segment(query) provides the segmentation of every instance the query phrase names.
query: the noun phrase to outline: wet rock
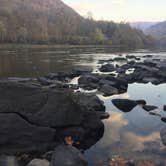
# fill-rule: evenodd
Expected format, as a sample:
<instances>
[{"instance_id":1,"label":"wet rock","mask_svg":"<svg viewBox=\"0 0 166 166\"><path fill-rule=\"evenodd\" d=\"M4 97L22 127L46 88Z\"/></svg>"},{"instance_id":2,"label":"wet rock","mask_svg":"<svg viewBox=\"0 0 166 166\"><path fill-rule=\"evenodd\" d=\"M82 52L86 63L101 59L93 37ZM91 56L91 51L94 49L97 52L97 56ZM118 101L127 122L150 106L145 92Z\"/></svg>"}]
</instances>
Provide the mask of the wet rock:
<instances>
[{"instance_id":1,"label":"wet rock","mask_svg":"<svg viewBox=\"0 0 166 166\"><path fill-rule=\"evenodd\" d=\"M7 156L4 155L0 156L0 166L19 166L17 161L16 157L12 156Z\"/></svg>"},{"instance_id":2,"label":"wet rock","mask_svg":"<svg viewBox=\"0 0 166 166\"><path fill-rule=\"evenodd\" d=\"M155 67L156 65L156 63L152 60L144 60L144 65L150 66L151 67Z\"/></svg>"},{"instance_id":3,"label":"wet rock","mask_svg":"<svg viewBox=\"0 0 166 166\"><path fill-rule=\"evenodd\" d=\"M111 86L107 84L105 84L98 90L104 94L104 96L110 96L116 94L118 94L118 89Z\"/></svg>"},{"instance_id":4,"label":"wet rock","mask_svg":"<svg viewBox=\"0 0 166 166\"><path fill-rule=\"evenodd\" d=\"M152 77L145 77L141 80L145 83L147 83L151 82L153 84L157 85L161 83L159 79Z\"/></svg>"},{"instance_id":5,"label":"wet rock","mask_svg":"<svg viewBox=\"0 0 166 166\"><path fill-rule=\"evenodd\" d=\"M143 100L139 100L135 101L136 100L122 99L113 99L112 102L117 108L124 112L128 112L133 111L131 110L139 104L142 104L143 105L147 103Z\"/></svg>"},{"instance_id":6,"label":"wet rock","mask_svg":"<svg viewBox=\"0 0 166 166\"><path fill-rule=\"evenodd\" d=\"M101 120L102 119L107 119L111 116L107 113L98 113L98 114Z\"/></svg>"},{"instance_id":7,"label":"wet rock","mask_svg":"<svg viewBox=\"0 0 166 166\"><path fill-rule=\"evenodd\" d=\"M87 166L87 163L80 151L75 148L71 146L59 145L61 146L56 147L53 153L53 154L50 166Z\"/></svg>"},{"instance_id":8,"label":"wet rock","mask_svg":"<svg viewBox=\"0 0 166 166\"><path fill-rule=\"evenodd\" d=\"M135 57L135 60L141 60L141 58L139 57Z\"/></svg>"},{"instance_id":9,"label":"wet rock","mask_svg":"<svg viewBox=\"0 0 166 166\"><path fill-rule=\"evenodd\" d=\"M164 105L163 108L164 111L166 111L166 105Z\"/></svg>"},{"instance_id":10,"label":"wet rock","mask_svg":"<svg viewBox=\"0 0 166 166\"><path fill-rule=\"evenodd\" d=\"M131 61L130 62L129 60L128 65L132 65L128 67L131 67L133 65L134 65L137 63L133 60Z\"/></svg>"},{"instance_id":11,"label":"wet rock","mask_svg":"<svg viewBox=\"0 0 166 166\"><path fill-rule=\"evenodd\" d=\"M76 68L72 69L72 71L73 75L78 76L85 74L88 74L92 72L94 70L92 68L88 67L83 67L85 68L81 67Z\"/></svg>"},{"instance_id":12,"label":"wet rock","mask_svg":"<svg viewBox=\"0 0 166 166\"><path fill-rule=\"evenodd\" d=\"M78 83L80 87L85 89L86 90L91 90L99 88L98 87L99 78L95 75L85 75L83 76L78 79Z\"/></svg>"},{"instance_id":13,"label":"wet rock","mask_svg":"<svg viewBox=\"0 0 166 166\"><path fill-rule=\"evenodd\" d=\"M69 80L77 76L77 75L71 72L58 72L56 73L50 73L45 76L46 79L50 80L54 80L55 82L55 80L59 81L63 81L64 82Z\"/></svg>"},{"instance_id":14,"label":"wet rock","mask_svg":"<svg viewBox=\"0 0 166 166\"><path fill-rule=\"evenodd\" d=\"M129 59L135 59L135 56L133 55L126 55L126 58Z\"/></svg>"},{"instance_id":15,"label":"wet rock","mask_svg":"<svg viewBox=\"0 0 166 166\"><path fill-rule=\"evenodd\" d=\"M165 146L166 144L166 127L165 129L161 130L160 134L161 138L162 141Z\"/></svg>"},{"instance_id":16,"label":"wet rock","mask_svg":"<svg viewBox=\"0 0 166 166\"><path fill-rule=\"evenodd\" d=\"M105 110L104 102L102 101L96 96L92 94L87 94L77 93L76 96L77 94L77 99L76 99L79 106L83 108L82 109L89 111L93 111L91 112L95 111L104 112Z\"/></svg>"},{"instance_id":17,"label":"wet rock","mask_svg":"<svg viewBox=\"0 0 166 166\"><path fill-rule=\"evenodd\" d=\"M75 93L68 89L45 89L28 84L5 81L0 81L0 123L4 124L0 126L0 154L5 153L11 155L18 153L43 153L54 148L63 138L59 137L58 131L65 128L69 128L73 126L82 127L84 128L85 136L92 132L96 132L96 134L89 138L94 143L98 138L94 137L99 133L98 128L102 130L101 127L101 120L98 112L105 112L105 107L98 97L94 95L83 94L79 93ZM88 136L86 139L88 142Z\"/></svg>"},{"instance_id":18,"label":"wet rock","mask_svg":"<svg viewBox=\"0 0 166 166\"><path fill-rule=\"evenodd\" d=\"M103 64L99 70L102 72L110 72L115 71L115 69L114 65L110 64L105 64L104 66Z\"/></svg>"},{"instance_id":19,"label":"wet rock","mask_svg":"<svg viewBox=\"0 0 166 166\"><path fill-rule=\"evenodd\" d=\"M128 85L127 81L123 79L119 78L116 78L108 75L108 76L103 77L100 81L99 84L102 85L107 84L111 86L113 86L113 87L118 89L118 93L125 93L127 91Z\"/></svg>"},{"instance_id":20,"label":"wet rock","mask_svg":"<svg viewBox=\"0 0 166 166\"><path fill-rule=\"evenodd\" d=\"M154 56L152 55L145 55L142 57L147 58L152 58Z\"/></svg>"},{"instance_id":21,"label":"wet rock","mask_svg":"<svg viewBox=\"0 0 166 166\"><path fill-rule=\"evenodd\" d=\"M123 57L118 57L114 58L114 61L127 61L127 59Z\"/></svg>"},{"instance_id":22,"label":"wet rock","mask_svg":"<svg viewBox=\"0 0 166 166\"><path fill-rule=\"evenodd\" d=\"M34 159L26 166L50 166L50 164L48 160L42 159Z\"/></svg>"},{"instance_id":23,"label":"wet rock","mask_svg":"<svg viewBox=\"0 0 166 166\"><path fill-rule=\"evenodd\" d=\"M161 120L162 121L166 123L166 117L162 117Z\"/></svg>"},{"instance_id":24,"label":"wet rock","mask_svg":"<svg viewBox=\"0 0 166 166\"><path fill-rule=\"evenodd\" d=\"M157 116L161 118L161 114L156 110L151 110L153 111L149 111L149 114L155 116Z\"/></svg>"},{"instance_id":25,"label":"wet rock","mask_svg":"<svg viewBox=\"0 0 166 166\"><path fill-rule=\"evenodd\" d=\"M158 108L157 106L149 105L144 105L142 108L147 111L149 112L150 111L154 110Z\"/></svg>"}]
</instances>

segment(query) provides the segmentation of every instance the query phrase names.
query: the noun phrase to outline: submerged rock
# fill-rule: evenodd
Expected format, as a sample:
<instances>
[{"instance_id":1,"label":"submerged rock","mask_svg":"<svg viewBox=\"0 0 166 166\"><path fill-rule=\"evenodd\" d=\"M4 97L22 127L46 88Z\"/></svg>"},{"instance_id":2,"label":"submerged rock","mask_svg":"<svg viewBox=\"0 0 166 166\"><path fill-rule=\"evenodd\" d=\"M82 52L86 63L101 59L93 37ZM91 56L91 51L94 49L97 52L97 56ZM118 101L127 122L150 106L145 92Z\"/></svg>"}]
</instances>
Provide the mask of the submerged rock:
<instances>
[{"instance_id":1,"label":"submerged rock","mask_svg":"<svg viewBox=\"0 0 166 166\"><path fill-rule=\"evenodd\" d=\"M158 108L157 106L149 105L144 105L142 108L147 111L149 112L150 111L154 110Z\"/></svg>"},{"instance_id":2,"label":"submerged rock","mask_svg":"<svg viewBox=\"0 0 166 166\"><path fill-rule=\"evenodd\" d=\"M50 166L87 166L87 163L82 154L79 150L73 147L68 145L69 146L63 145L59 145L61 146L56 147L53 153L53 154Z\"/></svg>"},{"instance_id":3,"label":"submerged rock","mask_svg":"<svg viewBox=\"0 0 166 166\"><path fill-rule=\"evenodd\" d=\"M146 101L142 100L136 100L138 101L126 99L113 99L112 102L117 108L124 112L128 112L132 111L133 108L140 104L143 105L147 104L146 103Z\"/></svg>"}]
</instances>

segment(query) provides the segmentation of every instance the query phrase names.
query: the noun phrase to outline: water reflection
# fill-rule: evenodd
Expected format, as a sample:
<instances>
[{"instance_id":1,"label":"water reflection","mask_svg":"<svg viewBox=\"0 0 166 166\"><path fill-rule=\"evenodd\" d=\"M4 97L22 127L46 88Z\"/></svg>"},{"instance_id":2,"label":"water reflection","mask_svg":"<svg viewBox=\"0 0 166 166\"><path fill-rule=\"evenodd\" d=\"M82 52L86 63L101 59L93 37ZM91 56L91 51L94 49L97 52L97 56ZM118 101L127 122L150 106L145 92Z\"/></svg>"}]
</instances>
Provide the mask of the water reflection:
<instances>
[{"instance_id":1,"label":"water reflection","mask_svg":"<svg viewBox=\"0 0 166 166\"><path fill-rule=\"evenodd\" d=\"M110 113L110 118L104 122L105 124L105 133L103 138L93 147L86 153L87 158L91 161L91 165L95 166L94 162L102 160L108 161L107 160L114 155L120 155L128 159L141 160L146 160L151 161L158 164L165 160L166 152L166 148L161 141L160 135L160 131L165 127L165 123L162 122L158 116L153 116L144 110L140 106L136 106L131 112L125 113L119 110L112 104L111 100L116 98L133 99L135 100L144 99L146 100L148 104L156 105L161 108L165 103L166 93L165 95L166 89L166 84L155 86L151 84L130 84L129 88L127 93L121 95L117 95L105 98L106 97L99 96L105 103L107 109ZM163 112L163 116L166 115L166 112L162 111Z\"/></svg>"}]
</instances>

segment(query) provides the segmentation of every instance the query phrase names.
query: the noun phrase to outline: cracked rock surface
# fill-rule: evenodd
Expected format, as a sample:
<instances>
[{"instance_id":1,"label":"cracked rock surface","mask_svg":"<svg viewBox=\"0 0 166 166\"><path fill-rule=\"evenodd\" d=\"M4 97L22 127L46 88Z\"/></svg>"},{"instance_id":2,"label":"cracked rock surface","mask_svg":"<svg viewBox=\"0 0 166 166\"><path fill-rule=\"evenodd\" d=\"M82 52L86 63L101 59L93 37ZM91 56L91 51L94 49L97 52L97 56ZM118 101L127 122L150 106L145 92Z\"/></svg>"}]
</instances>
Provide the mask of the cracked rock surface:
<instances>
[{"instance_id":1,"label":"cracked rock surface","mask_svg":"<svg viewBox=\"0 0 166 166\"><path fill-rule=\"evenodd\" d=\"M75 93L67 88L61 89L56 88L52 89L47 88L47 89L33 85L31 82L22 83L18 82L14 82L7 80L0 80L0 136L0 154L14 155L18 153L43 153L53 149L62 142L64 141L65 136L70 136L80 144L75 146L81 149L87 149L98 141L102 136L104 132L104 126L101 119L105 113L105 108L102 102L98 98L97 96L78 93Z\"/></svg>"}]
</instances>

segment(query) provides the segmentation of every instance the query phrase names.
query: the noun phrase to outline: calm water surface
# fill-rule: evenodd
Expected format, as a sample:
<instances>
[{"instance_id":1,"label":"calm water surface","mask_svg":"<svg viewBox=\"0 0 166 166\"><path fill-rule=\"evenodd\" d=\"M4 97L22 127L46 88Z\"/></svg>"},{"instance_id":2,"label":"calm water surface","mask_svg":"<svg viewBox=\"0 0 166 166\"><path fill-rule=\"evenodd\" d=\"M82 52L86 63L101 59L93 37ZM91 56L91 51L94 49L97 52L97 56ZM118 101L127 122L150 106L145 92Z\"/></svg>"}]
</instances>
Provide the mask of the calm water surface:
<instances>
[{"instance_id":1,"label":"calm water surface","mask_svg":"<svg viewBox=\"0 0 166 166\"><path fill-rule=\"evenodd\" d=\"M105 133L103 138L94 146L85 153L86 157L89 161L91 166L95 165L96 161L105 160L105 161L113 155L120 155L127 158L139 160L149 160L158 163L162 161L166 158L166 149L163 145L160 138L160 132L162 128L166 127L166 123L161 122L160 118L151 115L138 106L132 111L128 113L124 113L114 107L110 100L114 98L145 99L148 104L156 105L161 108L166 102L166 84L155 86L151 84L135 84L137 83L129 85L127 94L105 98L101 97L105 103L107 110L110 114L110 118L104 121L105 125ZM32 49L0 49L0 77L32 77L41 76L50 72L64 71L68 71L77 66L92 66L95 70L98 65L98 60L109 59L120 54L124 55L129 54L139 56L150 54L155 56L155 58L166 58L166 52L152 52L141 50L135 52L125 53L114 52L104 49L92 49L72 48L68 49L56 48L49 49L45 48L34 48ZM166 116L166 112L161 110L161 115Z\"/></svg>"}]
</instances>

